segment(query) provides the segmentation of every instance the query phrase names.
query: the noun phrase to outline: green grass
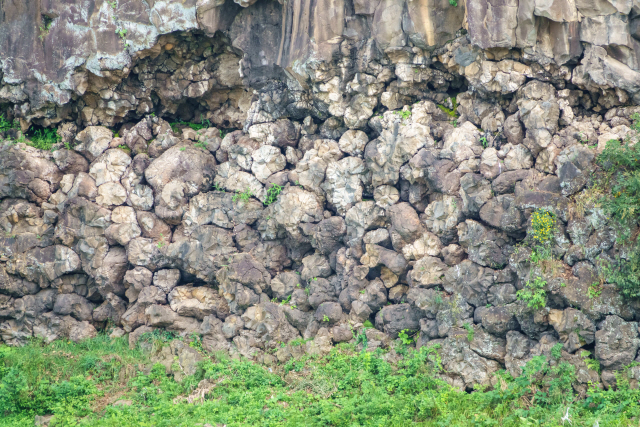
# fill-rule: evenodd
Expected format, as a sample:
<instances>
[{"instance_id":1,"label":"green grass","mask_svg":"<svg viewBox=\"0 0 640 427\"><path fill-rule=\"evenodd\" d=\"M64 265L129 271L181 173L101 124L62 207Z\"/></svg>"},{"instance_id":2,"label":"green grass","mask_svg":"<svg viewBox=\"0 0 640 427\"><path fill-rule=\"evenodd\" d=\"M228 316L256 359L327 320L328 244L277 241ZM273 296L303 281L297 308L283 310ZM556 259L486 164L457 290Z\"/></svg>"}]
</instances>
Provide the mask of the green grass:
<instances>
[{"instance_id":1,"label":"green grass","mask_svg":"<svg viewBox=\"0 0 640 427\"><path fill-rule=\"evenodd\" d=\"M27 133L27 140L23 141L28 145L38 149L47 150L51 150L53 146L61 141L61 137L57 133L56 129L48 128L36 130Z\"/></svg>"},{"instance_id":2,"label":"green grass","mask_svg":"<svg viewBox=\"0 0 640 427\"><path fill-rule=\"evenodd\" d=\"M0 114L0 132L6 131L12 129L17 129L19 128L19 124L17 120L12 121L14 122L8 122L10 121L6 120L3 114Z\"/></svg>"},{"instance_id":3,"label":"green grass","mask_svg":"<svg viewBox=\"0 0 640 427\"><path fill-rule=\"evenodd\" d=\"M194 426L206 423L233 426L523 426L557 426L569 406L573 425L593 425L596 420L603 426L623 426L638 423L640 391L629 389L628 381L621 380L618 391L604 391L592 388L582 400L573 392L574 368L566 363L550 366L543 356L535 357L524 369L524 374L514 380L505 371L498 374L499 387L467 394L453 388L437 377L442 373L441 362L436 348L403 351L405 358L393 366L384 360L382 352L358 352L350 345L335 347L327 357L308 356L282 364L266 367L244 360L208 357L200 364L197 374L178 382L166 374L161 364L145 370L142 365L150 366L149 353L139 349L130 350L124 338L111 340L103 335L78 344L59 341L46 346L36 341L22 348L0 348L0 426L32 426L36 414L55 414L52 426ZM199 382L207 378L209 391L195 404L187 404L186 397L195 395ZM177 338L170 334L149 334L157 348ZM131 406L116 406L109 404L121 399L132 400Z\"/></svg>"}]
</instances>

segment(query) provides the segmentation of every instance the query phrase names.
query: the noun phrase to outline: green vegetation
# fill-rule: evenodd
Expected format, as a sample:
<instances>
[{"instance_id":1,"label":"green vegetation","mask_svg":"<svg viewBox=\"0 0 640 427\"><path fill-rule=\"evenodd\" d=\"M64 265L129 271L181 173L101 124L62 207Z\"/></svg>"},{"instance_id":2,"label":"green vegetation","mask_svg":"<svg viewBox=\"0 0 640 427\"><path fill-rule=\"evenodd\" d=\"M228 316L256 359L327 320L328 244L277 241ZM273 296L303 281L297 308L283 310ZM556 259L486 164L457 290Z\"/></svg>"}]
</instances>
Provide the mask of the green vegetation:
<instances>
[{"instance_id":1,"label":"green vegetation","mask_svg":"<svg viewBox=\"0 0 640 427\"><path fill-rule=\"evenodd\" d=\"M467 332L467 338L468 342L469 342L473 341L474 337L474 330L472 326L468 323L464 323L463 326L464 328Z\"/></svg>"},{"instance_id":2,"label":"green vegetation","mask_svg":"<svg viewBox=\"0 0 640 427\"><path fill-rule=\"evenodd\" d=\"M452 105L452 109L450 109L444 106L445 105L438 104L438 108L444 112L450 117L453 119L455 119L459 116L457 112L457 102L455 97L451 97L450 100ZM457 3L454 5L457 6Z\"/></svg>"},{"instance_id":3,"label":"green vegetation","mask_svg":"<svg viewBox=\"0 0 640 427\"><path fill-rule=\"evenodd\" d=\"M27 145L40 149L45 150L52 150L54 145L61 141L61 137L57 133L56 129L50 128L45 128L26 133L28 138L28 139L24 141Z\"/></svg>"},{"instance_id":4,"label":"green vegetation","mask_svg":"<svg viewBox=\"0 0 640 427\"><path fill-rule=\"evenodd\" d=\"M454 7L457 7L458 5L457 1L455 0L449 0L449 4Z\"/></svg>"},{"instance_id":5,"label":"green vegetation","mask_svg":"<svg viewBox=\"0 0 640 427\"><path fill-rule=\"evenodd\" d=\"M588 295L590 299L593 299L599 297L602 292L603 288L602 284L599 283L599 282L595 282L590 285L589 286L588 291Z\"/></svg>"},{"instance_id":6,"label":"green vegetation","mask_svg":"<svg viewBox=\"0 0 640 427\"><path fill-rule=\"evenodd\" d=\"M487 148L487 140L486 136L484 136L480 138L480 142L481 142L483 148Z\"/></svg>"},{"instance_id":7,"label":"green vegetation","mask_svg":"<svg viewBox=\"0 0 640 427\"><path fill-rule=\"evenodd\" d=\"M405 329L400 332L399 332L398 336L401 342L404 346L407 346L413 343L413 339L409 336L410 331L406 329Z\"/></svg>"},{"instance_id":8,"label":"green vegetation","mask_svg":"<svg viewBox=\"0 0 640 427\"><path fill-rule=\"evenodd\" d=\"M111 6L115 11L117 7L117 2L116 0L112 1L109 1L107 0L107 4Z\"/></svg>"},{"instance_id":9,"label":"green vegetation","mask_svg":"<svg viewBox=\"0 0 640 427\"><path fill-rule=\"evenodd\" d=\"M401 111L396 111L394 112L395 114L400 116L402 120L404 120L408 119L411 115L411 111L409 110L399 110Z\"/></svg>"},{"instance_id":10,"label":"green vegetation","mask_svg":"<svg viewBox=\"0 0 640 427\"><path fill-rule=\"evenodd\" d=\"M627 138L623 144L616 140L608 141L604 150L597 158L597 162L602 168L604 175L594 185L603 189L599 202L608 219L612 220L617 229L618 237L618 242L628 247L616 266L611 266L608 281L617 285L622 295L627 298L640 298L640 241L637 236L632 236L629 230L634 230L638 224L638 215L640 211L640 143ZM640 115L636 113L631 117L633 121L632 128L640 132Z\"/></svg>"},{"instance_id":11,"label":"green vegetation","mask_svg":"<svg viewBox=\"0 0 640 427\"><path fill-rule=\"evenodd\" d=\"M45 345L37 340L22 348L0 347L0 410L3 427L33 426L35 415L54 414L51 426L201 426L205 423L232 426L505 426L559 426L568 409L573 425L636 426L640 410L640 390L631 388L625 372L620 372L617 390L602 390L592 385L582 397L572 387L575 377L574 367L564 362L548 363L544 356L535 356L523 369L522 375L515 379L502 370L497 375L497 388L478 387L478 391L469 393L453 388L438 377L442 368L437 346L405 350L403 359L393 366L385 360L382 350L357 352L353 345L339 345L326 356L306 356L266 367L244 360L230 360L221 354L214 357L204 351L198 334L183 339L168 331L153 331L140 339L153 353L174 339L182 339L206 357L194 374L177 382L160 364L152 365L150 352L141 348L129 349L126 338L110 339L104 335L76 344L64 340ZM299 339L289 345L302 346L309 340Z\"/></svg>"},{"instance_id":12,"label":"green vegetation","mask_svg":"<svg viewBox=\"0 0 640 427\"><path fill-rule=\"evenodd\" d=\"M267 189L267 196L264 203L265 206L268 206L276 201L278 196L282 191L283 187L277 184L273 183L272 183L270 187Z\"/></svg>"},{"instance_id":13,"label":"green vegetation","mask_svg":"<svg viewBox=\"0 0 640 427\"><path fill-rule=\"evenodd\" d=\"M562 356L562 350L564 345L562 342L558 342L552 347L551 351L551 355L555 360L559 360Z\"/></svg>"},{"instance_id":14,"label":"green vegetation","mask_svg":"<svg viewBox=\"0 0 640 427\"><path fill-rule=\"evenodd\" d=\"M126 29L122 28L119 28L115 30L116 34L124 41L126 41L126 35L128 31Z\"/></svg>"},{"instance_id":15,"label":"green vegetation","mask_svg":"<svg viewBox=\"0 0 640 427\"><path fill-rule=\"evenodd\" d=\"M184 127L188 127L195 131L199 131L203 129L206 129L212 126L209 119L204 119L202 113L200 119L201 123L198 123L182 121L181 120L169 123L173 132L177 133L180 129L180 126ZM222 139L222 131L220 131L220 135Z\"/></svg>"},{"instance_id":16,"label":"green vegetation","mask_svg":"<svg viewBox=\"0 0 640 427\"><path fill-rule=\"evenodd\" d=\"M519 290L517 293L517 299L525 302L529 308L538 309L546 307L546 294L545 287L547 283L541 277L537 277L532 281L528 281L523 289Z\"/></svg>"},{"instance_id":17,"label":"green vegetation","mask_svg":"<svg viewBox=\"0 0 640 427\"><path fill-rule=\"evenodd\" d=\"M246 202L247 201L253 196L253 194L250 188L248 188L243 192L236 192L232 198L232 201L235 202L239 200Z\"/></svg>"},{"instance_id":18,"label":"green vegetation","mask_svg":"<svg viewBox=\"0 0 640 427\"><path fill-rule=\"evenodd\" d=\"M13 129L19 129L19 123L17 119L16 119L12 122L7 121L2 113L1 115L0 113L0 132L2 132Z\"/></svg>"}]
</instances>

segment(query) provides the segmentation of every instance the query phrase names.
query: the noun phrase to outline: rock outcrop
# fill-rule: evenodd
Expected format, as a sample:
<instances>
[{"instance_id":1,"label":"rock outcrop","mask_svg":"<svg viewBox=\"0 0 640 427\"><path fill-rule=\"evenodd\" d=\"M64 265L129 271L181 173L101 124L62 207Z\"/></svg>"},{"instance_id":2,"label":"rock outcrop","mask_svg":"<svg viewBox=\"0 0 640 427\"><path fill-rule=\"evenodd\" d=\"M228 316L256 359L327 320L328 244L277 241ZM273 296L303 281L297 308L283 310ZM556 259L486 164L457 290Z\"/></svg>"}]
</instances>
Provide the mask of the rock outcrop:
<instances>
[{"instance_id":1,"label":"rock outcrop","mask_svg":"<svg viewBox=\"0 0 640 427\"><path fill-rule=\"evenodd\" d=\"M609 378L638 357L638 302L623 299L604 274L599 259L615 262L623 251L612 223L598 206L579 204L607 141L637 138L632 124L640 102L640 9L633 1L567 2L414 1L305 3L264 0L84 2L70 8L64 1L27 1L0 4L0 106L4 117L21 129L0 129L0 340L10 345L22 345L29 337L83 339L110 325L120 326L133 345L146 332L162 327L184 335L201 334L204 348L265 362L327 351L335 342L367 343L366 350L389 347L399 336L419 334L418 346L439 344L446 380L464 389L495 385L494 373L502 368L517 376L526 362L560 344L567 361L591 350ZM540 208L553 214L553 268L542 270L531 261L532 213ZM20 138L30 127L56 128L61 140L48 151L34 148ZM545 279L546 307L531 309L516 293L537 275ZM171 348L161 358L197 357ZM307 340L303 346L281 346L300 337ZM586 368L589 381L598 380L598 372ZM589 293L595 282L601 291Z\"/></svg>"}]
</instances>

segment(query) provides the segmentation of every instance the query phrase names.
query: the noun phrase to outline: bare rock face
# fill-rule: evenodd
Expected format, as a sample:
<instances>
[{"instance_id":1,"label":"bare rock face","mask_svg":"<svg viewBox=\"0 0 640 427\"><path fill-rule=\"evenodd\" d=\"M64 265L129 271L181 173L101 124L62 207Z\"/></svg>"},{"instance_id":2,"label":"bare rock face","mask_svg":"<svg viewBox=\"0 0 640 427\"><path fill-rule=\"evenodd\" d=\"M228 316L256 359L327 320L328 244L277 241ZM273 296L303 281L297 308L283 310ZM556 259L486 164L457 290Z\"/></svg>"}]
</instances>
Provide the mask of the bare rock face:
<instances>
[{"instance_id":1,"label":"bare rock face","mask_svg":"<svg viewBox=\"0 0 640 427\"><path fill-rule=\"evenodd\" d=\"M602 365L606 369L615 370L627 365L633 360L640 344L640 338L638 338L637 322L626 322L617 316L607 316L600 326L600 329L595 333L596 347L595 352Z\"/></svg>"}]
</instances>

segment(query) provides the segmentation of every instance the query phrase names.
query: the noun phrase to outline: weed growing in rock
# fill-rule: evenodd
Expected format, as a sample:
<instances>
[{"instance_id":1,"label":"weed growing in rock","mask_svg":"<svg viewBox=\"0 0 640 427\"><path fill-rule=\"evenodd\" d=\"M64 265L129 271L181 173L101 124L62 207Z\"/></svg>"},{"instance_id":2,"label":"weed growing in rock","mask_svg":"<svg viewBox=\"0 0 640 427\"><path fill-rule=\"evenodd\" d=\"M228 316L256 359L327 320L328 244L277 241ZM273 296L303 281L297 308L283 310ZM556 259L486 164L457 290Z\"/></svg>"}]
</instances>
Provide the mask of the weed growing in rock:
<instances>
[{"instance_id":1,"label":"weed growing in rock","mask_svg":"<svg viewBox=\"0 0 640 427\"><path fill-rule=\"evenodd\" d=\"M329 322L330 320L330 319L327 315L323 315L323 320L321 321L325 322Z\"/></svg>"},{"instance_id":2,"label":"weed growing in rock","mask_svg":"<svg viewBox=\"0 0 640 427\"><path fill-rule=\"evenodd\" d=\"M484 136L480 138L480 140L482 147L486 149L487 147L487 140L486 136Z\"/></svg>"},{"instance_id":3,"label":"weed growing in rock","mask_svg":"<svg viewBox=\"0 0 640 427\"><path fill-rule=\"evenodd\" d=\"M584 350L580 352L580 357L585 360L584 361L588 368L597 372L600 373L601 369L600 363L599 361L588 357L591 356L591 352L589 351Z\"/></svg>"},{"instance_id":4,"label":"weed growing in rock","mask_svg":"<svg viewBox=\"0 0 640 427\"><path fill-rule=\"evenodd\" d=\"M225 189L218 184L220 183L214 182L212 186L212 188L216 191L226 192L225 191Z\"/></svg>"},{"instance_id":5,"label":"weed growing in rock","mask_svg":"<svg viewBox=\"0 0 640 427\"><path fill-rule=\"evenodd\" d=\"M545 245L549 244L553 240L555 226L556 216L551 212L545 209L539 209L531 214L531 223L533 232L532 237L536 244Z\"/></svg>"},{"instance_id":6,"label":"weed growing in rock","mask_svg":"<svg viewBox=\"0 0 640 427\"><path fill-rule=\"evenodd\" d=\"M559 360L560 359L562 355L563 343L559 342L552 347L551 351L551 355L555 360Z\"/></svg>"},{"instance_id":7,"label":"weed growing in rock","mask_svg":"<svg viewBox=\"0 0 640 427\"><path fill-rule=\"evenodd\" d=\"M19 123L17 119L12 122L7 121L2 113L1 115L0 113L0 132L6 131L12 129L18 129L19 127Z\"/></svg>"},{"instance_id":8,"label":"weed growing in rock","mask_svg":"<svg viewBox=\"0 0 640 427\"><path fill-rule=\"evenodd\" d=\"M438 104L438 108L444 112L450 117L455 120L458 116L457 109L457 103L456 98L452 97L450 98L449 98L451 102L452 108L450 109L444 106L445 105Z\"/></svg>"},{"instance_id":9,"label":"weed growing in rock","mask_svg":"<svg viewBox=\"0 0 640 427\"><path fill-rule=\"evenodd\" d=\"M411 115L411 111L409 110L402 110L400 111L395 111L395 115L396 114L400 116L402 120L404 120L408 119Z\"/></svg>"},{"instance_id":10,"label":"weed growing in rock","mask_svg":"<svg viewBox=\"0 0 640 427\"><path fill-rule=\"evenodd\" d=\"M232 197L232 201L235 202L239 200L246 202L247 201L253 196L253 194L250 188L248 188L243 192L236 192L236 194Z\"/></svg>"},{"instance_id":11,"label":"weed growing in rock","mask_svg":"<svg viewBox=\"0 0 640 427\"><path fill-rule=\"evenodd\" d=\"M449 0L449 4L454 7L457 7L458 5L457 1L455 0Z\"/></svg>"},{"instance_id":12,"label":"weed growing in rock","mask_svg":"<svg viewBox=\"0 0 640 427\"><path fill-rule=\"evenodd\" d=\"M203 142L199 142L194 144L195 147L200 148L204 150L207 150L207 144Z\"/></svg>"},{"instance_id":13,"label":"weed growing in rock","mask_svg":"<svg viewBox=\"0 0 640 427\"><path fill-rule=\"evenodd\" d=\"M596 282L595 282L590 285L589 286L588 291L588 295L590 299L593 299L599 297L602 292L603 288L603 287L600 283Z\"/></svg>"},{"instance_id":14,"label":"weed growing in rock","mask_svg":"<svg viewBox=\"0 0 640 427\"><path fill-rule=\"evenodd\" d=\"M61 138L57 133L56 129L47 128L43 129L39 129L32 132L27 141L25 141L26 144L35 148L46 150L51 150L56 143L60 142Z\"/></svg>"},{"instance_id":15,"label":"weed growing in rock","mask_svg":"<svg viewBox=\"0 0 640 427\"><path fill-rule=\"evenodd\" d=\"M42 22L39 28L40 32L39 39L42 40L47 36L51 27L53 23L53 19L49 16L42 14L41 16L41 20Z\"/></svg>"},{"instance_id":16,"label":"weed growing in rock","mask_svg":"<svg viewBox=\"0 0 640 427\"><path fill-rule=\"evenodd\" d=\"M474 337L474 330L472 326L467 322L466 321L463 325L463 327L467 332L467 338L468 342L469 342L473 341Z\"/></svg>"},{"instance_id":17,"label":"weed growing in rock","mask_svg":"<svg viewBox=\"0 0 640 427\"><path fill-rule=\"evenodd\" d=\"M278 196L282 191L283 187L277 184L273 183L272 183L270 187L267 189L267 196L264 203L265 206L268 206L276 201Z\"/></svg>"},{"instance_id":18,"label":"weed growing in rock","mask_svg":"<svg viewBox=\"0 0 640 427\"><path fill-rule=\"evenodd\" d=\"M405 329L400 332L399 332L398 336L404 346L410 345L413 341L413 340L409 335L410 330Z\"/></svg>"},{"instance_id":19,"label":"weed growing in rock","mask_svg":"<svg viewBox=\"0 0 640 427\"><path fill-rule=\"evenodd\" d=\"M115 11L117 7L117 2L116 0L112 1L109 1L107 0L107 4L111 6Z\"/></svg>"},{"instance_id":20,"label":"weed growing in rock","mask_svg":"<svg viewBox=\"0 0 640 427\"><path fill-rule=\"evenodd\" d=\"M119 28L115 30L116 34L124 41L126 41L127 30L123 28Z\"/></svg>"},{"instance_id":21,"label":"weed growing in rock","mask_svg":"<svg viewBox=\"0 0 640 427\"><path fill-rule=\"evenodd\" d=\"M517 299L525 302L529 308L538 309L542 308L546 306L546 294L545 287L547 283L541 277L537 277L532 281L528 281L523 289L519 290L517 293Z\"/></svg>"}]
</instances>

